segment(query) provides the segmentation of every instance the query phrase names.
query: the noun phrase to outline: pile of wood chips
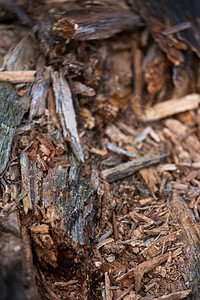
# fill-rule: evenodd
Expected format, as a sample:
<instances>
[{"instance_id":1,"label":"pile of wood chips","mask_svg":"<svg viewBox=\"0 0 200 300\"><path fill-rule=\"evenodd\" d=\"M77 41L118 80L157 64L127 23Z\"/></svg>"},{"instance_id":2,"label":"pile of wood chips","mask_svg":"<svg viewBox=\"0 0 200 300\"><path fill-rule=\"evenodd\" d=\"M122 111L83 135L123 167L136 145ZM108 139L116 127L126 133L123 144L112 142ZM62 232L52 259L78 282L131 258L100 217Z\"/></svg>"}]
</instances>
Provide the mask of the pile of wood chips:
<instances>
[{"instance_id":1,"label":"pile of wood chips","mask_svg":"<svg viewBox=\"0 0 200 300\"><path fill-rule=\"evenodd\" d=\"M200 94L200 76L198 23L194 20L189 22L183 6L178 1L173 16L171 4L162 10L163 16L159 17L160 5L154 7L153 1L58 1L52 0L30 1L20 0L13 4L0 3L8 14L0 18L0 60L1 64L0 81L0 171L0 234L1 238L0 279L4 300L8 294L13 299L149 299L199 299L200 257ZM188 15L196 3L193 0ZM199 18L197 5L195 18Z\"/></svg>"}]
</instances>

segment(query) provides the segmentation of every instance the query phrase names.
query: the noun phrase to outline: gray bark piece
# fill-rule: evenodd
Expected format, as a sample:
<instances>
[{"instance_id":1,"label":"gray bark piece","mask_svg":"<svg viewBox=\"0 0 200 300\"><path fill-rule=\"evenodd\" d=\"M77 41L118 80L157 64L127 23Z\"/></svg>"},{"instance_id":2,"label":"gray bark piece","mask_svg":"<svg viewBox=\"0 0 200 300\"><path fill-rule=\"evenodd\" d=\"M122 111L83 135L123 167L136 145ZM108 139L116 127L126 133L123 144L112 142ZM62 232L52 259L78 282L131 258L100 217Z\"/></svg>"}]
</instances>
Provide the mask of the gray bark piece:
<instances>
[{"instance_id":1,"label":"gray bark piece","mask_svg":"<svg viewBox=\"0 0 200 300\"><path fill-rule=\"evenodd\" d=\"M135 172L143 168L145 168L153 165L158 163L162 160L166 159L169 155L166 153L163 153L159 154L148 154L144 156L141 158L125 163L124 163L112 168L104 170L101 173L102 179L103 177L106 181L111 182L124 178L131 175Z\"/></svg>"},{"instance_id":2,"label":"gray bark piece","mask_svg":"<svg viewBox=\"0 0 200 300\"><path fill-rule=\"evenodd\" d=\"M124 149L116 146L110 143L107 143L107 149L113 152L118 154L119 155L125 155L125 156L134 158L138 156L135 153L127 151Z\"/></svg>"},{"instance_id":3,"label":"gray bark piece","mask_svg":"<svg viewBox=\"0 0 200 300\"><path fill-rule=\"evenodd\" d=\"M13 137L15 133L16 128L20 123L23 117L24 113L28 110L29 104L29 91L20 99L13 87L13 85L6 83L2 83L4 84L0 84L0 175L4 170L8 160L11 148Z\"/></svg>"},{"instance_id":4,"label":"gray bark piece","mask_svg":"<svg viewBox=\"0 0 200 300\"><path fill-rule=\"evenodd\" d=\"M50 84L50 77L49 70L47 69L45 69L41 76L36 77L36 80L33 86L32 91L32 99L29 116L29 120L31 120L36 116L41 116L44 112L45 111L46 99L47 97Z\"/></svg>"}]
</instances>

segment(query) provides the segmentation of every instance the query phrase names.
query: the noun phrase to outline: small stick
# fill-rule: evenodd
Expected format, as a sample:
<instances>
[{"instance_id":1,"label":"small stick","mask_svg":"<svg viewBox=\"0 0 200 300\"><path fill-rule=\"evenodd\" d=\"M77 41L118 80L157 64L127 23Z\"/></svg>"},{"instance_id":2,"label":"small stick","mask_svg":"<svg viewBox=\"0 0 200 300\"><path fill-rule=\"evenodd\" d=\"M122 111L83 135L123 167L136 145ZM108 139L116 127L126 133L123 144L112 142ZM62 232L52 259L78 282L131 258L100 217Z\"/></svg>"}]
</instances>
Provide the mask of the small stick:
<instances>
[{"instance_id":1,"label":"small stick","mask_svg":"<svg viewBox=\"0 0 200 300\"><path fill-rule=\"evenodd\" d=\"M35 76L36 72L35 70L30 70L26 71L4 71L0 72L0 81L7 81L13 83L19 83L30 82L30 83L34 81L35 80Z\"/></svg>"},{"instance_id":2,"label":"small stick","mask_svg":"<svg viewBox=\"0 0 200 300\"><path fill-rule=\"evenodd\" d=\"M178 24L165 29L162 33L165 35L168 35L173 34L186 29L191 28L191 23L189 22L184 22L179 24Z\"/></svg>"},{"instance_id":3,"label":"small stick","mask_svg":"<svg viewBox=\"0 0 200 300\"><path fill-rule=\"evenodd\" d=\"M154 155L156 154L148 154L141 158L125 163L119 165L115 167L105 170L101 171L101 176L108 182L112 182L117 180L131 175L138 170L145 168L158 163L162 160L167 158L169 154L165 153Z\"/></svg>"},{"instance_id":4,"label":"small stick","mask_svg":"<svg viewBox=\"0 0 200 300\"><path fill-rule=\"evenodd\" d=\"M113 229L114 237L115 241L117 241L119 237L118 234L117 226L116 221L116 215L114 211L113 212Z\"/></svg>"}]
</instances>

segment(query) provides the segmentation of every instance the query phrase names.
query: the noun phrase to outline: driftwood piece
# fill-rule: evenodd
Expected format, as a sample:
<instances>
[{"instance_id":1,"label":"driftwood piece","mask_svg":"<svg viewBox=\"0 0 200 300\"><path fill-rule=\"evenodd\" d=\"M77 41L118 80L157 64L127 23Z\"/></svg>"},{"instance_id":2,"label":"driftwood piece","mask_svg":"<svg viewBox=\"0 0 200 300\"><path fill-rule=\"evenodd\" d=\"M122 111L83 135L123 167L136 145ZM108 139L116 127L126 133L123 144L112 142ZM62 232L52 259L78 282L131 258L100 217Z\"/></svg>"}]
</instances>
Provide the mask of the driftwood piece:
<instances>
[{"instance_id":1,"label":"driftwood piece","mask_svg":"<svg viewBox=\"0 0 200 300\"><path fill-rule=\"evenodd\" d=\"M53 88L55 96L56 104L56 112L59 114L63 130L64 137L70 137L71 139L70 145L78 160L82 162L84 161L84 157L81 146L78 134L77 127L76 118L73 103L71 91L68 83L61 72L52 72L51 74L53 82Z\"/></svg>"},{"instance_id":2,"label":"driftwood piece","mask_svg":"<svg viewBox=\"0 0 200 300\"><path fill-rule=\"evenodd\" d=\"M133 161L118 165L117 167L112 168L105 170L104 169L101 173L102 178L109 182L112 182L117 180L131 175L135 172L143 168L145 168L158 163L162 160L167 158L169 154L165 153L160 153L162 154L148 154L143 157L139 159L133 160Z\"/></svg>"},{"instance_id":3,"label":"driftwood piece","mask_svg":"<svg viewBox=\"0 0 200 300\"><path fill-rule=\"evenodd\" d=\"M164 101L153 106L145 110L144 115L140 118L144 121L153 121L161 119L172 115L190 110L197 109L199 105L200 101L200 95L198 94L189 94L191 95L186 95L186 96L179 99L174 99L166 101Z\"/></svg>"},{"instance_id":4,"label":"driftwood piece","mask_svg":"<svg viewBox=\"0 0 200 300\"><path fill-rule=\"evenodd\" d=\"M0 174L3 172L6 166L11 148L11 146L14 134L17 127L20 123L23 117L24 113L28 110L29 104L29 90L21 99L17 94L12 85L7 83L2 83L0 86L0 121L1 119L0 128Z\"/></svg>"},{"instance_id":5,"label":"driftwood piece","mask_svg":"<svg viewBox=\"0 0 200 300\"><path fill-rule=\"evenodd\" d=\"M66 39L87 40L103 39L108 38L124 30L129 30L142 25L141 18L127 10L122 9L120 10L102 7L96 8L87 8L80 10L70 11L62 15L58 15L54 17L54 23L52 27L52 32L59 35Z\"/></svg>"}]
</instances>

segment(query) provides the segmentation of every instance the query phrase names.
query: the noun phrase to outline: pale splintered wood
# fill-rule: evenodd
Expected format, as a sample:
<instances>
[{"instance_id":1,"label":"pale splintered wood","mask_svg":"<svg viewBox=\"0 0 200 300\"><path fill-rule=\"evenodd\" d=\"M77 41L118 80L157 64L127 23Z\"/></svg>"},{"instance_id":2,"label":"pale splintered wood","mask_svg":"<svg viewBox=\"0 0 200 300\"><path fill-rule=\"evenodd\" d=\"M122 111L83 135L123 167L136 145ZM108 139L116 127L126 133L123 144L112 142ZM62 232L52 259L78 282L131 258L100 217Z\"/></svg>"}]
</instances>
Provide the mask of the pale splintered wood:
<instances>
[{"instance_id":1,"label":"pale splintered wood","mask_svg":"<svg viewBox=\"0 0 200 300\"><path fill-rule=\"evenodd\" d=\"M183 112L190 110L197 109L199 105L200 101L200 95L195 93L194 93L178 99L176 99L168 100L157 104L145 110L143 117L142 115L141 117L143 121L153 121L157 120L174 115L175 114Z\"/></svg>"},{"instance_id":2,"label":"pale splintered wood","mask_svg":"<svg viewBox=\"0 0 200 300\"><path fill-rule=\"evenodd\" d=\"M35 80L35 76L36 72L35 70L29 70L25 71L4 71L0 72L0 81L10 82L12 83L16 83L33 82Z\"/></svg>"},{"instance_id":3,"label":"pale splintered wood","mask_svg":"<svg viewBox=\"0 0 200 300\"><path fill-rule=\"evenodd\" d=\"M60 117L60 119L63 130L64 137L68 137L72 139L71 140L70 144L74 153L79 161L84 162L84 157L78 133L77 126L76 118L71 91L69 85L67 81L64 77L62 73L63 72L52 71L51 74L52 79L53 83L53 89L55 96L56 108L56 112Z\"/></svg>"}]
</instances>

